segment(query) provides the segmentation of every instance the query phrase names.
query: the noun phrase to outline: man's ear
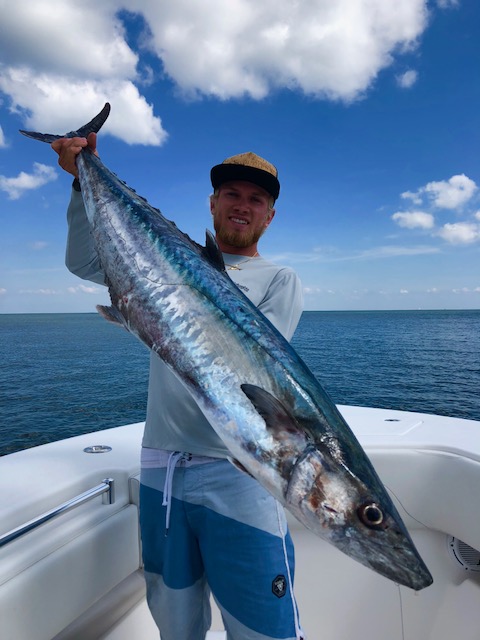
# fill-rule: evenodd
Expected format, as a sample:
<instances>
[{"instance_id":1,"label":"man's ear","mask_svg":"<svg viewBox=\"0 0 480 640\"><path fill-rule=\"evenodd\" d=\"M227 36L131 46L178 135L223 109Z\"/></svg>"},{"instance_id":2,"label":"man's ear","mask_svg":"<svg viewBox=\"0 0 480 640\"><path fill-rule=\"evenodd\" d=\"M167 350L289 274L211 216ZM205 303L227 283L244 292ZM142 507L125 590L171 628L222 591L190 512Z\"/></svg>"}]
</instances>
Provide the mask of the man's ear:
<instances>
[{"instance_id":1,"label":"man's ear","mask_svg":"<svg viewBox=\"0 0 480 640\"><path fill-rule=\"evenodd\" d=\"M274 208L270 209L265 222L265 228L269 226L272 221L274 217L276 212Z\"/></svg>"},{"instance_id":2,"label":"man's ear","mask_svg":"<svg viewBox=\"0 0 480 640\"><path fill-rule=\"evenodd\" d=\"M210 207L210 211L213 216L214 212L216 201L216 196L213 194L211 194L209 199Z\"/></svg>"}]
</instances>

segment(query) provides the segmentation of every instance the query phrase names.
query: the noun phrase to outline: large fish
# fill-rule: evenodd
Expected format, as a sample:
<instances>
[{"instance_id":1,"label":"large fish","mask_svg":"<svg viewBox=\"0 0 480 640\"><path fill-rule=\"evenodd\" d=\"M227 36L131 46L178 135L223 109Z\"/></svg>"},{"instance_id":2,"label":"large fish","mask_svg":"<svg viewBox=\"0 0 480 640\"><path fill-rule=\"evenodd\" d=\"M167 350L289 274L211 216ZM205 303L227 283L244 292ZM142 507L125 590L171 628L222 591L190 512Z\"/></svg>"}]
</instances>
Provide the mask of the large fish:
<instances>
[{"instance_id":1,"label":"large fish","mask_svg":"<svg viewBox=\"0 0 480 640\"><path fill-rule=\"evenodd\" d=\"M419 590L431 584L433 579L418 553L396 509L364 451L328 395L292 347L243 294L226 274L221 253L208 231L205 248L190 239L104 166L100 159L86 147L77 158L81 189L96 248L106 275L113 306L97 307L103 316L126 327L160 357L184 383L230 452L233 460L253 476L305 526L353 558L399 584ZM81 129L62 136L21 131L26 135L49 143L61 137L85 136L100 129L110 111L108 102L100 114Z\"/></svg>"}]
</instances>

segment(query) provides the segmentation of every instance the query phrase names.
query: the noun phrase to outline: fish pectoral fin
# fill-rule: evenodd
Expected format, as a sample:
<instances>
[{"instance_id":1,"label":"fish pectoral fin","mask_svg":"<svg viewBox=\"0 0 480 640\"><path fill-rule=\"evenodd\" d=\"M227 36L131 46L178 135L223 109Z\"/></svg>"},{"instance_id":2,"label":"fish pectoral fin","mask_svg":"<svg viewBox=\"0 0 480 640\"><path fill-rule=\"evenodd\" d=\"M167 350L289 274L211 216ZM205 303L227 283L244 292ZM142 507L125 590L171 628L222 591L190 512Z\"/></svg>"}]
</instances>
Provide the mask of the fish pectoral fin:
<instances>
[{"instance_id":1,"label":"fish pectoral fin","mask_svg":"<svg viewBox=\"0 0 480 640\"><path fill-rule=\"evenodd\" d=\"M279 430L297 434L299 431L299 427L295 418L284 404L267 391L255 385L247 384L242 384L241 389L249 399L259 414L265 421L267 428L275 431Z\"/></svg>"},{"instance_id":2,"label":"fish pectoral fin","mask_svg":"<svg viewBox=\"0 0 480 640\"><path fill-rule=\"evenodd\" d=\"M124 328L127 328L126 321L125 319L115 306L111 306L97 305L96 308L98 312L102 317L108 321L121 326Z\"/></svg>"},{"instance_id":3,"label":"fish pectoral fin","mask_svg":"<svg viewBox=\"0 0 480 640\"><path fill-rule=\"evenodd\" d=\"M215 238L211 232L208 229L206 232L206 243L203 249L203 254L206 259L214 266L221 271L225 271L225 265L222 253L219 248Z\"/></svg>"}]
</instances>

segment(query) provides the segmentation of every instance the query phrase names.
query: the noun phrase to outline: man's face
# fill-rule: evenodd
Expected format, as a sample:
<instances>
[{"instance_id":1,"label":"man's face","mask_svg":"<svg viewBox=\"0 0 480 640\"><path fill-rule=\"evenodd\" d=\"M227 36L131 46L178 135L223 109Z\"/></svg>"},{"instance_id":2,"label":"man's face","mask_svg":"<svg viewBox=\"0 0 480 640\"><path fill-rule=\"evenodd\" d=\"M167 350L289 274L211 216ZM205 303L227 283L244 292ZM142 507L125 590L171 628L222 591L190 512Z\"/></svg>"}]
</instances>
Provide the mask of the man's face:
<instances>
[{"instance_id":1,"label":"man's face","mask_svg":"<svg viewBox=\"0 0 480 640\"><path fill-rule=\"evenodd\" d=\"M264 189L252 183L243 181L232 181L221 185L217 195L213 196L210 204L214 227L219 245L223 251L228 252L229 248L244 249L255 246L273 218L275 210L269 208L271 197Z\"/></svg>"}]
</instances>

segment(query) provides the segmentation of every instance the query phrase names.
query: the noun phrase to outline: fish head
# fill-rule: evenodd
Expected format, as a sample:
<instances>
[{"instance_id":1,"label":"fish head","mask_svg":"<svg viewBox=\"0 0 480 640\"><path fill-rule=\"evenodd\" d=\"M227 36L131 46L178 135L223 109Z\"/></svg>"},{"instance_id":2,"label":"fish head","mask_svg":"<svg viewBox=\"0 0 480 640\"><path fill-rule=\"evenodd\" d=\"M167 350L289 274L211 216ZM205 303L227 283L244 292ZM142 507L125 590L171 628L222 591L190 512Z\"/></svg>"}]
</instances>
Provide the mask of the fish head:
<instances>
[{"instance_id":1,"label":"fish head","mask_svg":"<svg viewBox=\"0 0 480 640\"><path fill-rule=\"evenodd\" d=\"M323 452L317 447L311 444L297 461L290 477L286 498L288 508L304 525L351 557L392 581L419 591L433 583L432 577L420 556L393 502L372 468L368 483L361 479L345 464L329 459L329 452Z\"/></svg>"}]
</instances>

